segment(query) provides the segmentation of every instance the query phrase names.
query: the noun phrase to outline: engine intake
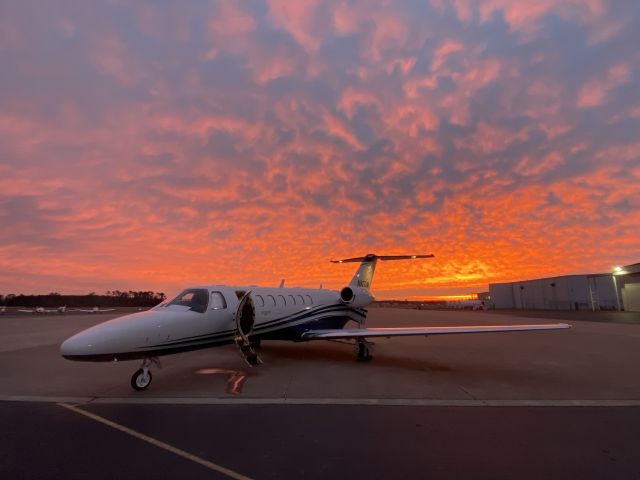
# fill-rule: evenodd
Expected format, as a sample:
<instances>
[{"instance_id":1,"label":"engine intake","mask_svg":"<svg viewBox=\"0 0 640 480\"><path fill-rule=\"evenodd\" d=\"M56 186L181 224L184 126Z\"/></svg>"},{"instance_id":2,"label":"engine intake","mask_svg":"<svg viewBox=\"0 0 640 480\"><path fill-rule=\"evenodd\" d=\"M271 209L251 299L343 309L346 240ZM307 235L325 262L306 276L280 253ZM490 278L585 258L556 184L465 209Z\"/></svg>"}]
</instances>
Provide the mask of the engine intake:
<instances>
[{"instance_id":1,"label":"engine intake","mask_svg":"<svg viewBox=\"0 0 640 480\"><path fill-rule=\"evenodd\" d=\"M352 288L347 286L342 289L340 293L340 297L342 302L345 303L352 303L355 298L355 294L352 289Z\"/></svg>"},{"instance_id":2,"label":"engine intake","mask_svg":"<svg viewBox=\"0 0 640 480\"><path fill-rule=\"evenodd\" d=\"M369 290L362 288L347 286L340 291L340 300L342 303L350 305L354 307L364 307L370 304L374 299Z\"/></svg>"}]
</instances>

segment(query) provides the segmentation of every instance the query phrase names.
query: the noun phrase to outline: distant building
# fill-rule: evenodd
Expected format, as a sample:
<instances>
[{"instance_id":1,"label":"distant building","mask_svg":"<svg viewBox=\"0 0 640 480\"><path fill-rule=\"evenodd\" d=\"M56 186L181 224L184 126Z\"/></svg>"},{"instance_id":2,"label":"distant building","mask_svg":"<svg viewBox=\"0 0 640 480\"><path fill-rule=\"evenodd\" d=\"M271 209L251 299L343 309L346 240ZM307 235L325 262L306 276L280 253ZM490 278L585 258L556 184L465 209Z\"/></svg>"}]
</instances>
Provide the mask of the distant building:
<instances>
[{"instance_id":1,"label":"distant building","mask_svg":"<svg viewBox=\"0 0 640 480\"><path fill-rule=\"evenodd\" d=\"M490 284L490 304L492 308L513 309L579 310L615 310L640 311L640 263L616 268L614 272L601 274L571 275L515 282Z\"/></svg>"}]
</instances>

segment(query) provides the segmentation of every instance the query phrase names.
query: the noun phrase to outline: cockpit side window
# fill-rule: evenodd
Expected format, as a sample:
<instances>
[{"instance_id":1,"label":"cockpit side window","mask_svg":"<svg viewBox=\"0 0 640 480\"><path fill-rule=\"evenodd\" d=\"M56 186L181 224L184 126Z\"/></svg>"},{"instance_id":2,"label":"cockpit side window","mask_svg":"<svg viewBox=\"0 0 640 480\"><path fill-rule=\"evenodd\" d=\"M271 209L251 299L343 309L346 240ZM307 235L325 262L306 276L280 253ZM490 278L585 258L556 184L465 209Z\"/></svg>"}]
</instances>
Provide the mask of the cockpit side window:
<instances>
[{"instance_id":1,"label":"cockpit side window","mask_svg":"<svg viewBox=\"0 0 640 480\"><path fill-rule=\"evenodd\" d=\"M205 313L208 303L208 291L204 289L187 289L180 294L168 304L168 306L177 305L189 307L192 310L201 313Z\"/></svg>"},{"instance_id":2,"label":"cockpit side window","mask_svg":"<svg viewBox=\"0 0 640 480\"><path fill-rule=\"evenodd\" d=\"M226 309L227 307L226 301L224 297L221 292L217 291L212 291L211 296L210 309L215 310Z\"/></svg>"}]
</instances>

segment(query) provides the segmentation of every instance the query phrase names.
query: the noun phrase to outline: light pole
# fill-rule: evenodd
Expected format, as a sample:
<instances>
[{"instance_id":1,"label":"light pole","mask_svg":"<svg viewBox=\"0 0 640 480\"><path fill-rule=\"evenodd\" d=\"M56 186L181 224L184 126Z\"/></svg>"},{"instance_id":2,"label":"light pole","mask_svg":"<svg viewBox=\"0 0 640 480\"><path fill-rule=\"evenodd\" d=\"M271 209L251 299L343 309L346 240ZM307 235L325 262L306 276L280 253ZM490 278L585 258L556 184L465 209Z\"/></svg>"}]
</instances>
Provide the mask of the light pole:
<instances>
[{"instance_id":1,"label":"light pole","mask_svg":"<svg viewBox=\"0 0 640 480\"><path fill-rule=\"evenodd\" d=\"M616 301L617 306L617 310L620 311L622 310L621 305L618 288L617 281L617 275L621 275L625 273L627 273L619 266L615 266L613 269L612 277L614 286Z\"/></svg>"}]
</instances>

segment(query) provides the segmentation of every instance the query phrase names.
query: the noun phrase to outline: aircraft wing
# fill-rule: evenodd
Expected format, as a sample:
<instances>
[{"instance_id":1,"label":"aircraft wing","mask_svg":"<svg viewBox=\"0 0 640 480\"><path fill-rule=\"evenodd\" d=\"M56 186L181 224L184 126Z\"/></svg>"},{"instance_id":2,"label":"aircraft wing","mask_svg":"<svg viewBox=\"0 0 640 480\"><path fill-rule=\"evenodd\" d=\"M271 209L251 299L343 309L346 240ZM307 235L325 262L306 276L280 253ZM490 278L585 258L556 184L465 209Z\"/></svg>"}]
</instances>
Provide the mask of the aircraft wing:
<instances>
[{"instance_id":1,"label":"aircraft wing","mask_svg":"<svg viewBox=\"0 0 640 480\"><path fill-rule=\"evenodd\" d=\"M17 311L20 312L29 313L33 313L36 311L34 310L21 309Z\"/></svg>"},{"instance_id":2,"label":"aircraft wing","mask_svg":"<svg viewBox=\"0 0 640 480\"><path fill-rule=\"evenodd\" d=\"M372 328L317 330L310 330L302 334L303 340L338 339L373 337L385 337L400 336L423 335L465 333L480 333L543 330L565 329L570 327L570 325L562 323L556 324L538 324L518 325L452 326L418 327L392 328Z\"/></svg>"},{"instance_id":3,"label":"aircraft wing","mask_svg":"<svg viewBox=\"0 0 640 480\"><path fill-rule=\"evenodd\" d=\"M113 309L105 309L97 310L100 312L106 312L113 311L116 309L111 308Z\"/></svg>"}]
</instances>

